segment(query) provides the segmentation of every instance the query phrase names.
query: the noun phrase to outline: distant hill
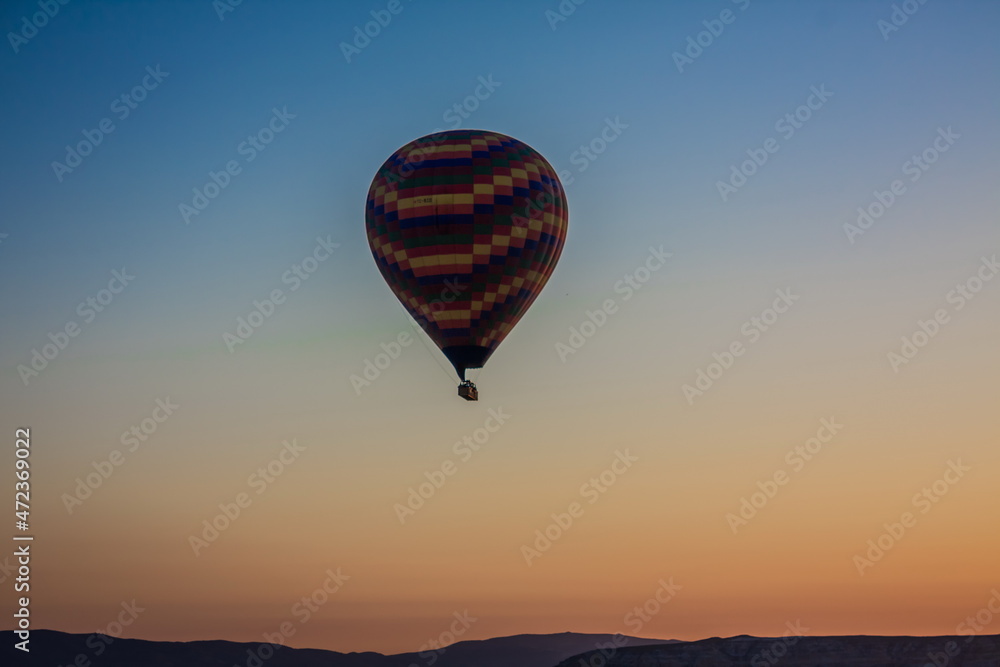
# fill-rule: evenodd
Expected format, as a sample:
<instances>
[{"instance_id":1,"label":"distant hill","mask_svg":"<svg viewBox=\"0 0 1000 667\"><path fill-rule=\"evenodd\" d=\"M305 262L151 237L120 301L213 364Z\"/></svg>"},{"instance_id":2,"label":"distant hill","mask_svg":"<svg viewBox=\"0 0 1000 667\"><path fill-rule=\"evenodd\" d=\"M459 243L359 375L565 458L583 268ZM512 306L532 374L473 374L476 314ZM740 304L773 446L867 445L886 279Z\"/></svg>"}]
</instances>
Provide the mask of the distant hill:
<instances>
[{"instance_id":1,"label":"distant hill","mask_svg":"<svg viewBox=\"0 0 1000 667\"><path fill-rule=\"evenodd\" d=\"M222 641L162 642L117 638L107 645L96 636L40 630L31 632L31 653L27 655L13 650L14 636L10 631L0 633L5 644L2 665L33 667L271 667L692 667L885 667L1000 667L1000 635L965 637L895 637L855 636L780 638L737 637L708 639L694 642L631 638L621 646L612 648L613 635L567 633L544 635L522 635L456 643L437 655L403 654L387 655L371 652L345 654L331 651L282 647L272 653L259 650L270 645ZM101 655L96 655L96 646L106 647Z\"/></svg>"},{"instance_id":2,"label":"distant hill","mask_svg":"<svg viewBox=\"0 0 1000 667\"><path fill-rule=\"evenodd\" d=\"M761 667L815 667L820 666L843 667L1000 667L1000 635L977 636L903 637L854 636L804 637L781 639L741 636L655 646L623 648L609 655L593 651L565 659L556 667L580 667L586 665L609 667Z\"/></svg>"},{"instance_id":3,"label":"distant hill","mask_svg":"<svg viewBox=\"0 0 1000 667\"><path fill-rule=\"evenodd\" d=\"M371 652L345 654L332 651L283 647L273 652L268 645L222 641L160 642L132 639L112 639L110 645L96 635L72 634L46 630L31 632L30 655L12 649L15 639L11 631L2 632L3 651L13 659L0 661L5 666L78 667L94 667L412 667L550 667L571 656L611 644L615 635L567 633L544 635L521 635L483 640L457 642L438 654L411 653L388 655ZM675 640L627 638L626 646L661 645Z\"/></svg>"}]
</instances>

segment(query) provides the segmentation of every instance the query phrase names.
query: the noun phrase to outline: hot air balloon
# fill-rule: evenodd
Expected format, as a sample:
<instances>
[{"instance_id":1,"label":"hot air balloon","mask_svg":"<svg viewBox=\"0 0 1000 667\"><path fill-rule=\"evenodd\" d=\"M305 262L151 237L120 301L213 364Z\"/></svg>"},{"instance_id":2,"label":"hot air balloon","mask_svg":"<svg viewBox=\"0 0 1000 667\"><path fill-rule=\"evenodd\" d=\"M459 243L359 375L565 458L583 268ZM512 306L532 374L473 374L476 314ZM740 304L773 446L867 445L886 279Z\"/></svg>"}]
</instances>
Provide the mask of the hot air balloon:
<instances>
[{"instance_id":1,"label":"hot air balloon","mask_svg":"<svg viewBox=\"0 0 1000 667\"><path fill-rule=\"evenodd\" d=\"M555 268L565 242L568 224L567 198L555 170L537 151L517 139L495 132L462 129L434 133L412 141L394 152L382 165L371 183L366 206L366 234L378 269L403 306L450 361L461 380L457 393L468 400L478 400L478 389L466 376L467 370L482 367L535 300Z\"/></svg>"}]
</instances>

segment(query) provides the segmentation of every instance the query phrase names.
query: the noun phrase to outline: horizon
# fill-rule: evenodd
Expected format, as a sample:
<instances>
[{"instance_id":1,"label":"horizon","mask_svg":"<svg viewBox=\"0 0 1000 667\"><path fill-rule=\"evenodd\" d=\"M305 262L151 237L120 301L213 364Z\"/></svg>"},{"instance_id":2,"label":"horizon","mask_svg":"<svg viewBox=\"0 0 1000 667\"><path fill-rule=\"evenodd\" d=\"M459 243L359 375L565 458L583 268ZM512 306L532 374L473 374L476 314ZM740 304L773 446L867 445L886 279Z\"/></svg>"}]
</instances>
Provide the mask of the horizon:
<instances>
[{"instance_id":1,"label":"horizon","mask_svg":"<svg viewBox=\"0 0 1000 667\"><path fill-rule=\"evenodd\" d=\"M571 631L694 640L730 636L777 636L798 621L814 636L938 636L1000 633L991 605L1000 587L1000 537L983 528L999 521L1000 455L996 446L1000 274L996 154L1000 151L1000 5L990 2L716 0L709 3L409 0L264 3L248 0L126 3L109 0L14 0L0 8L7 43L0 64L8 96L0 230L0 415L10 429L31 428L31 590L15 591L15 552L0 554L1 609L10 629L22 593L30 594L30 627L88 634L135 613L122 635L157 641L255 641L280 633L290 647L394 654L431 642ZM378 169L398 148L436 131L473 127L515 138L541 154L559 176L570 214L559 263L535 302L476 376L478 403L459 399L455 371L386 286L366 237L365 200ZM6 497L14 497L15 452L0 459Z\"/></svg>"},{"instance_id":2,"label":"horizon","mask_svg":"<svg viewBox=\"0 0 1000 667\"><path fill-rule=\"evenodd\" d=\"M645 641L680 643L688 644L714 640L728 640L744 638L770 640L779 640L785 638L813 639L862 637L886 639L899 638L916 638L929 639L958 637L963 635L876 635L864 634L798 635L789 632L768 636L743 634L704 637L696 639L686 640L667 637L634 636L626 634L605 632L578 632L570 630L548 633L526 633L478 638L462 638L436 649L426 646L396 652L384 653L368 650L352 651L356 653L374 652L388 657L425 651L434 651L440 655L446 652L447 648L460 644L471 644L497 640L514 639L522 637L536 637L543 638L570 635L589 637L619 636L624 638ZM69 635L89 637L100 633L71 633L50 628L37 628L31 632L52 632ZM180 643L207 642L221 642L255 644L262 643L257 641L237 642L223 638L192 640ZM152 640L142 637L135 637L122 634L121 636L107 635L112 640L123 639L154 642L173 641L175 640ZM282 644L286 648L329 651L337 653L351 653L318 647L308 646L298 647ZM1000 637L1000 633L989 634L971 635L971 638L982 637ZM1 632L14 632L11 630L2 630Z\"/></svg>"},{"instance_id":3,"label":"horizon","mask_svg":"<svg viewBox=\"0 0 1000 667\"><path fill-rule=\"evenodd\" d=\"M626 664L615 659L619 649L655 661L670 657L688 664L704 659L722 660L724 664L744 664L752 651L751 662L773 663L790 657L795 664L810 664L837 654L840 664L869 664L872 656L892 654L895 660L924 661L938 665L950 663L952 657L963 655L965 659L984 660L1000 658L1000 645L994 641L999 635L969 635L925 637L837 636L809 636L799 627L789 624L790 631L779 637L757 637L746 635L725 638L715 637L690 642L603 634L580 634L568 632L546 635L529 634L459 642L444 648L420 651L416 657L425 663L453 667L469 664L495 665L516 663L529 667L545 667L578 664ZM120 641L116 638L96 635L71 635L45 630L50 641L42 643L42 658L48 658L47 665L70 662L77 665L90 651L85 647L99 646L103 649L94 656L108 655L101 661L110 665L133 665L153 654L165 664L241 664L258 667L280 654L285 665L314 664L316 649L304 649L309 658L277 651L283 646L265 642L237 643L221 640L187 642L152 642L137 640ZM330 653L334 663L341 666L356 665L361 656L366 666L399 667L398 659L409 660L412 653L387 655L366 652L362 653Z\"/></svg>"}]
</instances>

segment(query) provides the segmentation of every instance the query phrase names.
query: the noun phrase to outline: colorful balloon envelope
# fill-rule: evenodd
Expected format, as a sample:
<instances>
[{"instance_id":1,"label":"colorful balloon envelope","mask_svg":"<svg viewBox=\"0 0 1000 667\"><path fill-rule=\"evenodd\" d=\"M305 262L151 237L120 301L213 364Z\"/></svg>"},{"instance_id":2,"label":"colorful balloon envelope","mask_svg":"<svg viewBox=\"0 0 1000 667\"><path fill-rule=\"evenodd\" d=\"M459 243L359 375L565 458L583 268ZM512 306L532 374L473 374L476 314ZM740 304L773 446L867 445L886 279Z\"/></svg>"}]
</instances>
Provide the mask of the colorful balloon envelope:
<instances>
[{"instance_id":1,"label":"colorful balloon envelope","mask_svg":"<svg viewBox=\"0 0 1000 667\"><path fill-rule=\"evenodd\" d=\"M373 255L381 274L401 303L450 361L466 387L472 386L473 397L459 387L460 395L475 400L475 388L465 377L467 370L482 367L541 292L560 256L569 224L566 196L555 170L537 151L521 141L499 133L476 130L453 130L431 134L404 145L387 159L373 179L366 205L366 232Z\"/></svg>"}]
</instances>

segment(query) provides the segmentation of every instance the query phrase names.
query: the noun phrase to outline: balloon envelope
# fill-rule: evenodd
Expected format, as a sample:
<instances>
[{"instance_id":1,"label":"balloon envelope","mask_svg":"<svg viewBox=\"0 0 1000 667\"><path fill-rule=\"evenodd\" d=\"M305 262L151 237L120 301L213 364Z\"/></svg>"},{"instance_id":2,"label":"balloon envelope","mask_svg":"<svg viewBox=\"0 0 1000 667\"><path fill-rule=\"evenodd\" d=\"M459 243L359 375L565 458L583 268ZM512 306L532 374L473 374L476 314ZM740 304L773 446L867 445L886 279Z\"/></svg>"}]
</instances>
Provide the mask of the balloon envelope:
<instances>
[{"instance_id":1,"label":"balloon envelope","mask_svg":"<svg viewBox=\"0 0 1000 667\"><path fill-rule=\"evenodd\" d=\"M402 304L450 361L463 380L467 369L481 367L538 296L554 269L564 245L568 224L568 209L565 194L554 168L536 151L521 141L499 133L475 130L453 130L431 134L404 145L387 159L373 179L366 204L366 228L370 247L381 274Z\"/></svg>"}]
</instances>

